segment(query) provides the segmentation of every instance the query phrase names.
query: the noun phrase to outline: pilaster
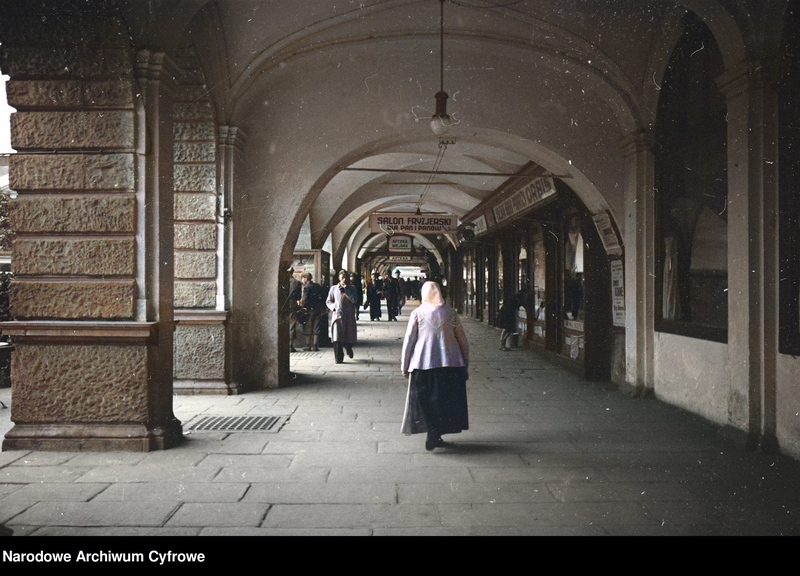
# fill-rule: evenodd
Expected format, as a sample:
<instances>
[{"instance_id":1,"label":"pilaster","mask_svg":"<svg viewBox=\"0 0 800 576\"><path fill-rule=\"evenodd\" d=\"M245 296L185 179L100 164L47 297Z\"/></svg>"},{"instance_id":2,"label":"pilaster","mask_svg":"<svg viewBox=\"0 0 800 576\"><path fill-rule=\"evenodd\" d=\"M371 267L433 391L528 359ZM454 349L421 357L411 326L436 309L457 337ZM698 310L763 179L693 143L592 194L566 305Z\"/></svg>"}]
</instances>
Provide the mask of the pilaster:
<instances>
[{"instance_id":1,"label":"pilaster","mask_svg":"<svg viewBox=\"0 0 800 576\"><path fill-rule=\"evenodd\" d=\"M655 216L653 135L642 132L631 136L623 145L626 156L633 165L635 180L626 191L625 204L626 208L625 239L625 273L626 343L625 347L626 369L625 383L632 389L635 396L644 396L654 393L654 339L655 299Z\"/></svg>"},{"instance_id":2,"label":"pilaster","mask_svg":"<svg viewBox=\"0 0 800 576\"><path fill-rule=\"evenodd\" d=\"M749 61L728 71L716 81L726 98L728 117L728 191L729 337L728 342L731 367L731 391L730 414L732 424L749 430L749 446L771 451L777 450L776 431L776 388L777 320L774 311L778 309L777 279L779 270L777 222L778 196L777 175L778 163L777 96L774 85L774 71L767 62Z\"/></svg>"}]
</instances>

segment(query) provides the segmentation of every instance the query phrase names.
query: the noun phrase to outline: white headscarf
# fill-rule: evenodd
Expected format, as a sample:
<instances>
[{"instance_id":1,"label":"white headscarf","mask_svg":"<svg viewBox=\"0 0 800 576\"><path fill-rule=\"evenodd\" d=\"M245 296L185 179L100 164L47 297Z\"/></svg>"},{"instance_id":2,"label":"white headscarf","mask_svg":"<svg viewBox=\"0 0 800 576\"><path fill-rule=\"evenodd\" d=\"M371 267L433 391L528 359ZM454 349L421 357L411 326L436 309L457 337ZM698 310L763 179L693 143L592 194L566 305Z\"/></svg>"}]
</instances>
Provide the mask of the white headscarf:
<instances>
[{"instance_id":1,"label":"white headscarf","mask_svg":"<svg viewBox=\"0 0 800 576\"><path fill-rule=\"evenodd\" d=\"M445 303L442 297L440 288L437 282L428 281L423 284L421 291L422 302L429 304L435 307L442 307Z\"/></svg>"}]
</instances>

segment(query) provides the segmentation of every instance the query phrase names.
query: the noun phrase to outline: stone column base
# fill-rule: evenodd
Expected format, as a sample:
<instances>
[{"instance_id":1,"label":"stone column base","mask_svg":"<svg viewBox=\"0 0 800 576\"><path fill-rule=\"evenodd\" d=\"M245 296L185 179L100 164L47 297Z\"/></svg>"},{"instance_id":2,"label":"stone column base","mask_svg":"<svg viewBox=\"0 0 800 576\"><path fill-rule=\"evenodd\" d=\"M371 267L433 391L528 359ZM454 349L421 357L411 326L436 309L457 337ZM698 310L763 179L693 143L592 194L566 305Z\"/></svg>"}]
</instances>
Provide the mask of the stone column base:
<instances>
[{"instance_id":1,"label":"stone column base","mask_svg":"<svg viewBox=\"0 0 800 576\"><path fill-rule=\"evenodd\" d=\"M95 451L147 451L165 449L176 445L182 438L181 424L172 413L171 370L163 370L159 344L159 324L154 322L52 321L17 321L2 323L3 333L10 336L14 343L11 374L12 392L11 419L15 426L6 434L2 450Z\"/></svg>"},{"instance_id":2,"label":"stone column base","mask_svg":"<svg viewBox=\"0 0 800 576\"><path fill-rule=\"evenodd\" d=\"M185 395L202 394L232 395L241 393L241 387L231 381L230 366L230 339L228 323L228 313L223 311L200 309L175 310L174 317L176 326L174 345L174 375L173 390L175 394Z\"/></svg>"},{"instance_id":3,"label":"stone column base","mask_svg":"<svg viewBox=\"0 0 800 576\"><path fill-rule=\"evenodd\" d=\"M167 449L178 445L183 438L181 422L176 419L167 427L158 426L151 429L139 424L117 424L113 425L89 424L56 425L52 424L17 424L6 435L2 445L2 451L15 450L59 451L69 452L92 451L121 451L144 452Z\"/></svg>"},{"instance_id":4,"label":"stone column base","mask_svg":"<svg viewBox=\"0 0 800 576\"><path fill-rule=\"evenodd\" d=\"M199 380L177 379L173 383L173 390L176 395L197 395L201 394L222 395L238 395L241 391L241 386L235 383L229 383L222 380Z\"/></svg>"}]
</instances>

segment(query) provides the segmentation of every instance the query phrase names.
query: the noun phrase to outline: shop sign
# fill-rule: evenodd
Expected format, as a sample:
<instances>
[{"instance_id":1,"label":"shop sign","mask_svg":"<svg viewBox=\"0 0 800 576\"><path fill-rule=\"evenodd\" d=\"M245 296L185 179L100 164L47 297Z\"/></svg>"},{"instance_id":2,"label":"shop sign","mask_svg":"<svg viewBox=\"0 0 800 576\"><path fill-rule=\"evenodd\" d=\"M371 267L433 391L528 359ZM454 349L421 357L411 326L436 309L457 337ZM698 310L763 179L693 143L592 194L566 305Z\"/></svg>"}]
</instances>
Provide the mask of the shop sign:
<instances>
[{"instance_id":1,"label":"shop sign","mask_svg":"<svg viewBox=\"0 0 800 576\"><path fill-rule=\"evenodd\" d=\"M390 252L411 252L412 248L412 238L409 236L396 235L394 236L390 236L388 240L388 248Z\"/></svg>"},{"instance_id":2,"label":"shop sign","mask_svg":"<svg viewBox=\"0 0 800 576\"><path fill-rule=\"evenodd\" d=\"M458 219L455 215L447 214L437 214L431 213L418 215L414 213L393 213L383 212L370 214L370 231L376 233L385 233L391 235L395 233L456 233L458 226Z\"/></svg>"},{"instance_id":3,"label":"shop sign","mask_svg":"<svg viewBox=\"0 0 800 576\"><path fill-rule=\"evenodd\" d=\"M427 263L424 258L416 257L409 255L390 255L386 260L386 262L396 263L413 264L423 265Z\"/></svg>"},{"instance_id":4,"label":"shop sign","mask_svg":"<svg viewBox=\"0 0 800 576\"><path fill-rule=\"evenodd\" d=\"M488 227L485 215L481 215L473 221L474 227L475 236L481 234L487 231Z\"/></svg>"},{"instance_id":5,"label":"shop sign","mask_svg":"<svg viewBox=\"0 0 800 576\"><path fill-rule=\"evenodd\" d=\"M624 281L624 268L622 260L616 259L610 262L610 266L612 289L612 304L613 326L620 327L625 327L625 304Z\"/></svg>"},{"instance_id":6,"label":"shop sign","mask_svg":"<svg viewBox=\"0 0 800 576\"><path fill-rule=\"evenodd\" d=\"M541 177L533 180L523 187L513 192L505 199L496 205L493 209L496 222L499 223L541 202L545 199L556 194L554 182L552 178L546 177Z\"/></svg>"}]
</instances>

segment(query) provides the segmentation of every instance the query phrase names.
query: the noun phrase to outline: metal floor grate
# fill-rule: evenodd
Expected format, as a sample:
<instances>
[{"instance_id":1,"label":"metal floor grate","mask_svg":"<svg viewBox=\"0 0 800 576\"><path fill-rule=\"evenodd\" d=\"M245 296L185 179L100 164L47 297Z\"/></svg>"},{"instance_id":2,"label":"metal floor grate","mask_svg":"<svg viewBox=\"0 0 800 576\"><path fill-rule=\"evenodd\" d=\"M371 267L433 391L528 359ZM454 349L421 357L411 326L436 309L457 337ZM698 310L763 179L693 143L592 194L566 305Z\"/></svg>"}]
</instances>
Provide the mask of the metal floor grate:
<instances>
[{"instance_id":1,"label":"metal floor grate","mask_svg":"<svg viewBox=\"0 0 800 576\"><path fill-rule=\"evenodd\" d=\"M277 432L288 418L288 416L205 416L189 427L189 431L250 431Z\"/></svg>"}]
</instances>

